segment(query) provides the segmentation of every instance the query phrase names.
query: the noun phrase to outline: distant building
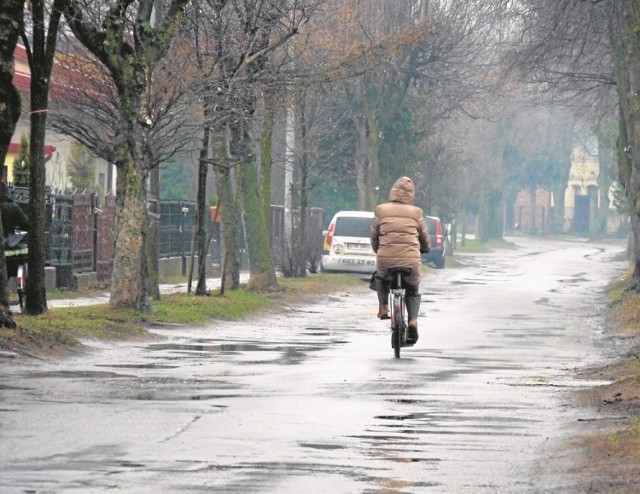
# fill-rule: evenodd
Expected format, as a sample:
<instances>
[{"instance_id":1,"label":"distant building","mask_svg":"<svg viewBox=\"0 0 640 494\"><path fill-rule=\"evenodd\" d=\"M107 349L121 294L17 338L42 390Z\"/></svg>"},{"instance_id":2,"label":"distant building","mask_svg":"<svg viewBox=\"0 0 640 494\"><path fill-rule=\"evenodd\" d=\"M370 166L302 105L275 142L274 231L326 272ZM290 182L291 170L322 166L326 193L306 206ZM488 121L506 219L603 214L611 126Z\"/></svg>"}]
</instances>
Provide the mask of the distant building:
<instances>
[{"instance_id":1,"label":"distant building","mask_svg":"<svg viewBox=\"0 0 640 494\"><path fill-rule=\"evenodd\" d=\"M2 180L11 184L14 180L13 163L20 150L20 140L23 135L29 136L30 130L29 108L30 86L30 73L25 46L18 44L14 54L15 68L13 80L16 87L21 93L23 108L23 112L17 124L5 161L5 172ZM55 190L66 190L72 188L67 172L67 165L72 148L76 144L67 137L51 130L47 130L45 139L46 185ZM115 193L115 183L110 169L111 165L98 158L93 158L92 163L95 170L95 186L102 194ZM57 71L64 70L60 65L56 64ZM55 70L52 79L52 87L55 83ZM57 94L64 94L63 90Z\"/></svg>"},{"instance_id":2,"label":"distant building","mask_svg":"<svg viewBox=\"0 0 640 494\"><path fill-rule=\"evenodd\" d=\"M597 144L580 141L576 141L573 146L571 159L572 163L564 199L564 215L562 229L563 233L573 233L581 235L588 235L595 231L599 207L607 207L606 228L606 233L612 233L625 227L627 221L624 216L619 214L613 204L611 189L615 188L615 183L606 194L602 193L598 179L600 172ZM532 231L543 233L550 233L551 210L556 206L552 192L543 188L538 188L535 193L534 215L531 210L532 204L530 191L525 189L520 191L515 202L513 216L513 225L507 225L527 232Z\"/></svg>"},{"instance_id":3,"label":"distant building","mask_svg":"<svg viewBox=\"0 0 640 494\"><path fill-rule=\"evenodd\" d=\"M565 196L564 231L586 235L593 230L597 211L601 204L599 183L598 178L600 171L599 165L597 144L593 145L594 149L589 149L589 143L579 142L574 144L572 152L572 164Z\"/></svg>"}]
</instances>

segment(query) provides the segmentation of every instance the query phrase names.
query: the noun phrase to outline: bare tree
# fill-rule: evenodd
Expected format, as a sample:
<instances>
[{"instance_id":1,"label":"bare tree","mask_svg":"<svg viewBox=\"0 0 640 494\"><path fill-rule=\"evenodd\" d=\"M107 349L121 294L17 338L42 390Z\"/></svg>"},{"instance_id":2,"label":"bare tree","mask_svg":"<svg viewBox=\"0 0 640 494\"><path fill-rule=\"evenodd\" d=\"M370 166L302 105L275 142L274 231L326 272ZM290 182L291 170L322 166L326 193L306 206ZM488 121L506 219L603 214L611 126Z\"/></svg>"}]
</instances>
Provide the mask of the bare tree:
<instances>
[{"instance_id":1,"label":"bare tree","mask_svg":"<svg viewBox=\"0 0 640 494\"><path fill-rule=\"evenodd\" d=\"M254 131L260 125L257 113L261 92L269 92L275 76L268 68L268 60L271 54L296 34L312 13L315 2L303 1L288 2L280 0L253 0L248 2L230 1L210 2L210 24L208 34L204 28L198 42L205 47L199 55L209 57L209 63L200 65L206 73L203 77L204 126L211 131L213 156L202 160L213 165L217 181L216 185L220 203L225 250L224 265L232 271L223 273L223 280L228 274L235 286L237 261L235 252L229 252L226 246L234 246L237 228L234 223L238 217L236 208L241 205L250 266L250 287L260 289L276 285L277 281L269 244L269 215L265 204L269 204L269 197L265 197L270 184L268 131L263 142L261 161L259 160Z\"/></svg>"},{"instance_id":2,"label":"bare tree","mask_svg":"<svg viewBox=\"0 0 640 494\"><path fill-rule=\"evenodd\" d=\"M541 84L555 96L573 103L578 97L584 106L598 109L600 116L607 116L613 108L617 113L619 122L618 139L618 179L624 188L630 211L633 246L633 288L640 292L640 179L640 124L639 120L640 96L640 53L638 49L640 38L637 25L640 20L640 5L637 1L623 2L576 2L568 0L528 0L513 7L524 34L512 53L513 66L521 77Z\"/></svg>"},{"instance_id":3,"label":"bare tree","mask_svg":"<svg viewBox=\"0 0 640 494\"><path fill-rule=\"evenodd\" d=\"M30 115L31 132L30 139L30 181L29 208L30 226L28 262L29 266L29 282L26 288L26 312L31 315L39 315L47 310L45 278L45 193L46 179L44 149L50 85L60 23L65 0L54 0L47 12L46 0L34 0L31 4L31 37L25 32L22 37L27 51L30 69L31 108ZM48 27L46 23L48 17Z\"/></svg>"},{"instance_id":4,"label":"bare tree","mask_svg":"<svg viewBox=\"0 0 640 494\"><path fill-rule=\"evenodd\" d=\"M147 193L149 173L156 162L149 130L153 123L151 100L154 70L166 54L184 8L189 0L171 0L160 14L158 24L152 27L151 20L154 4L152 0L121 2L107 6L99 1L87 4L74 0L68 0L65 16L76 38L105 66L117 92L118 129L112 142L114 162L118 169L117 182L117 208L116 249L111 290L111 304L146 311L151 309L150 293L155 291L150 285L150 273L153 269L151 251L149 218L147 212Z\"/></svg>"},{"instance_id":5,"label":"bare tree","mask_svg":"<svg viewBox=\"0 0 640 494\"><path fill-rule=\"evenodd\" d=\"M358 209L372 209L400 173L418 174L420 164L426 165L420 149L438 127L438 122L444 122L457 112L478 114L496 81L490 47L499 2L455 2L433 1L386 2L375 1L326 2L323 16L316 16L308 27L309 39L306 46L300 48L292 81L302 87L316 87L327 94L324 107L343 107L330 116L333 133L320 139L333 145L324 156L331 160L333 169L340 172L343 184L347 165L347 176L358 189Z\"/></svg>"}]
</instances>

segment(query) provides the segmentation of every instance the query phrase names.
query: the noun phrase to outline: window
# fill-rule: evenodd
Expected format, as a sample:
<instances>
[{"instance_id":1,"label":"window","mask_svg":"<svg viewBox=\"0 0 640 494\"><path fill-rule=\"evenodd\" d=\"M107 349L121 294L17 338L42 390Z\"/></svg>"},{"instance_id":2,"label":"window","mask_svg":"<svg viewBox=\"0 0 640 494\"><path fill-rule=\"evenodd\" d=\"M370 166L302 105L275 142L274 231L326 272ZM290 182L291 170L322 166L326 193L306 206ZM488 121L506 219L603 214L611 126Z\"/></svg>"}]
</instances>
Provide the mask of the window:
<instances>
[{"instance_id":1,"label":"window","mask_svg":"<svg viewBox=\"0 0 640 494\"><path fill-rule=\"evenodd\" d=\"M336 220L336 224L333 236L348 236L369 238L370 230L372 219L367 217L340 217Z\"/></svg>"}]
</instances>

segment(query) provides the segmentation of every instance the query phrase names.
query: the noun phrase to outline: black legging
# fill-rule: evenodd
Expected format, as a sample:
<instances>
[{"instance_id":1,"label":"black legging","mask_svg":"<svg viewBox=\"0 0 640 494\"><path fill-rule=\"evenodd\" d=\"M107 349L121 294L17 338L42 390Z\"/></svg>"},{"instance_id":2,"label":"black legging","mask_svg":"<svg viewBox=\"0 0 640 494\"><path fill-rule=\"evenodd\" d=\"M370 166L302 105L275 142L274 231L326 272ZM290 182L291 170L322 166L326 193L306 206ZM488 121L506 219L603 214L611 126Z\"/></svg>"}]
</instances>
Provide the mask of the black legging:
<instances>
[{"instance_id":1,"label":"black legging","mask_svg":"<svg viewBox=\"0 0 640 494\"><path fill-rule=\"evenodd\" d=\"M421 300L421 296L419 292L419 286L405 284L405 298L408 320L417 320ZM381 278L377 278L377 293L380 306L381 305L388 305L388 302L390 290L390 282Z\"/></svg>"}]
</instances>

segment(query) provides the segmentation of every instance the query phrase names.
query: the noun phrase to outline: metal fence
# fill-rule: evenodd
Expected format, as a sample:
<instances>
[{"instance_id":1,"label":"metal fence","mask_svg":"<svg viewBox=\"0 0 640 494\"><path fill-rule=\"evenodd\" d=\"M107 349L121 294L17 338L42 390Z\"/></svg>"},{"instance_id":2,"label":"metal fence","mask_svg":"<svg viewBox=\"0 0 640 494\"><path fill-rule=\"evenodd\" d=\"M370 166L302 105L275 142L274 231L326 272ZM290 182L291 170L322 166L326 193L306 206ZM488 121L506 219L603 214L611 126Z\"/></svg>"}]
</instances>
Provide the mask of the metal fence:
<instances>
[{"instance_id":1,"label":"metal fence","mask_svg":"<svg viewBox=\"0 0 640 494\"><path fill-rule=\"evenodd\" d=\"M160 213L159 234L160 238L159 253L159 257L167 257L186 256L191 254L191 244L194 232L196 221L196 207L195 203L182 201L160 201Z\"/></svg>"},{"instance_id":2,"label":"metal fence","mask_svg":"<svg viewBox=\"0 0 640 494\"><path fill-rule=\"evenodd\" d=\"M108 282L111 276L115 247L116 213L116 199L112 196L101 197L95 194L82 194L64 195L48 193L46 198L45 243L47 265L56 268L56 284L60 289L73 286L73 274L95 272L99 281ZM196 203L186 201L161 201L159 224L159 258L190 257L196 221ZM272 206L271 217L271 236L272 246L281 243L284 236L284 210L282 206ZM324 214L322 208L310 208L308 226L310 238L321 238ZM209 252L213 261L219 260L220 250L219 225L212 220L205 222L207 229L214 228ZM15 201L28 211L28 189L13 187L11 192ZM239 248L244 249L244 235L239 234Z\"/></svg>"},{"instance_id":3,"label":"metal fence","mask_svg":"<svg viewBox=\"0 0 640 494\"><path fill-rule=\"evenodd\" d=\"M103 198L93 193L66 195L48 193L46 197L45 239L46 265L56 268L56 284L58 288L72 287L73 273L81 273L96 272L99 281L108 282L111 276L115 246L116 206L115 196L107 196ZM159 257L186 256L190 254L190 248L195 222L195 203L180 201L162 201L160 206L159 241ZM29 190L25 188L11 187L12 198L28 213Z\"/></svg>"}]
</instances>

